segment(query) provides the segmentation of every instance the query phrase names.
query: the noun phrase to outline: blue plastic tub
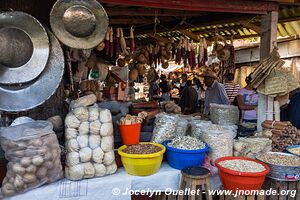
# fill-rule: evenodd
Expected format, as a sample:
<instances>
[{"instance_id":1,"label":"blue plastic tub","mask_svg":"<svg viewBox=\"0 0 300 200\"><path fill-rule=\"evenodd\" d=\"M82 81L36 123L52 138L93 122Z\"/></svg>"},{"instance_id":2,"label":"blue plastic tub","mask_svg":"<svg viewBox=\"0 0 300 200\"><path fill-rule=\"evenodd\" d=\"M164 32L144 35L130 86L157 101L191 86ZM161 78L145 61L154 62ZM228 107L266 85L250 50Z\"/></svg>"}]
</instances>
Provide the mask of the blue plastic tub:
<instances>
[{"instance_id":1,"label":"blue plastic tub","mask_svg":"<svg viewBox=\"0 0 300 200\"><path fill-rule=\"evenodd\" d=\"M163 144L166 148L167 149L166 153L168 162L170 166L176 169L178 169L180 170L186 167L193 166L202 166L203 163L205 159L205 153L209 151L209 148L207 144L205 144L205 148L197 150L184 150L175 148L168 146L168 143L172 142L170 140L168 141L163 142Z\"/></svg>"}]
</instances>

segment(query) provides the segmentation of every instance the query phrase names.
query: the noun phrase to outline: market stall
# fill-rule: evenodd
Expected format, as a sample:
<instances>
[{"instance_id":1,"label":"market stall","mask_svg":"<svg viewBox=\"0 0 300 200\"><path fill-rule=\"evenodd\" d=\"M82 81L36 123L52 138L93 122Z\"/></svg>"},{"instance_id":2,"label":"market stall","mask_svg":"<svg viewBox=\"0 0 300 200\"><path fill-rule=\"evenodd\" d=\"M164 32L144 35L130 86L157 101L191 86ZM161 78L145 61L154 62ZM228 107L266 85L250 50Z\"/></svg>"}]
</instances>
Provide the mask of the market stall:
<instances>
[{"instance_id":1,"label":"market stall","mask_svg":"<svg viewBox=\"0 0 300 200\"><path fill-rule=\"evenodd\" d=\"M92 199L96 198L111 199L153 198L149 193L143 194L133 191L157 191L155 198L179 199L184 197L177 193L168 196L167 192L183 189L195 190L200 187L208 200L225 196L208 194L210 190L224 189L232 191L243 199L256 197L238 191L267 190L275 185L281 199L299 199L300 181L300 132L293 123L280 121L279 108L286 95L300 87L299 80L295 79L292 72L283 68L284 63L277 49L275 32L278 18L277 14L279 3L270 1L243 1L227 2L216 0L211 2L199 1L161 1L85 0L51 0L44 5L36 4L48 11L24 3L24 7L16 1L1 2L0 23L0 125L0 140L2 152L1 187L0 198L11 199ZM259 94L258 119L257 125L240 119L240 107L215 102L205 104L204 113L183 101L183 96L189 97L193 96L203 101L208 94L202 88L204 79L206 91L213 85L222 90L228 74L236 72L234 39L243 38L241 32L245 35L261 35L261 61L254 69L249 82ZM192 80L202 93L193 93ZM279 192L288 188L294 193L283 195ZM197 195L188 193L187 198L202 197L202 193ZM260 194L264 198L274 198L265 194ZM209 85L207 79L213 80ZM128 190L134 192L124 194Z\"/></svg>"}]
</instances>

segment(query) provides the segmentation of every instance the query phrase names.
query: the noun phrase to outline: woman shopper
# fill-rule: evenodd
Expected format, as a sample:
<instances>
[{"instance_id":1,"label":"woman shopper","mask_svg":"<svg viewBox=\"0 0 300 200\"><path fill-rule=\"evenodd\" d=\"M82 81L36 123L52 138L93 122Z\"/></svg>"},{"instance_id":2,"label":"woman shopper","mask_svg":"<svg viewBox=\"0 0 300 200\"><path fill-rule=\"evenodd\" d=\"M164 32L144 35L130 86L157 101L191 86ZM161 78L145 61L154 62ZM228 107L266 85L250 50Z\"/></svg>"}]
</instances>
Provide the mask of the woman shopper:
<instances>
[{"instance_id":1,"label":"woman shopper","mask_svg":"<svg viewBox=\"0 0 300 200\"><path fill-rule=\"evenodd\" d=\"M247 84L245 87L245 88L240 89L237 96L238 105L240 109L242 112L242 118L244 122L251 122L256 123L257 121L257 114L256 110L258 103L258 95L251 84L251 74L247 76L247 77L245 80Z\"/></svg>"}]
</instances>

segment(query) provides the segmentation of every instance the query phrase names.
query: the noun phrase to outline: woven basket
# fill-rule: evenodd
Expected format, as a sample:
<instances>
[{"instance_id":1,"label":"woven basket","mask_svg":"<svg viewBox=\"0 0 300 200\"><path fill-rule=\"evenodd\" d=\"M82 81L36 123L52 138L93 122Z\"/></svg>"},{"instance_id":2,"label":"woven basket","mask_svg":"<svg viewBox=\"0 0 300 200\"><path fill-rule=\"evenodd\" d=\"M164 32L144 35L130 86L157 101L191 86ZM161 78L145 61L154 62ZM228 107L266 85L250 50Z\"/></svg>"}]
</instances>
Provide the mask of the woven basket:
<instances>
[{"instance_id":1,"label":"woven basket","mask_svg":"<svg viewBox=\"0 0 300 200\"><path fill-rule=\"evenodd\" d=\"M269 75L265 80L265 93L266 95L277 94L287 91L288 87L287 80L287 78L284 72L279 70L272 70L272 71Z\"/></svg>"}]
</instances>

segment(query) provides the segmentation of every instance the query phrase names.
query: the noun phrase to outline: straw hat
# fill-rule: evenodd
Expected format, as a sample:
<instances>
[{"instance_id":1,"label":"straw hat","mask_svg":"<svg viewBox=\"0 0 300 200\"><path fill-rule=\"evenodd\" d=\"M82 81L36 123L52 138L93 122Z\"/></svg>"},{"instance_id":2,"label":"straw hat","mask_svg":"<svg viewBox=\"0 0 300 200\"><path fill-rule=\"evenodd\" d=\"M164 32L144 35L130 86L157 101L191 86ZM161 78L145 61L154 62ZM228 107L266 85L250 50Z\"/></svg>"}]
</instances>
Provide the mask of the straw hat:
<instances>
[{"instance_id":1,"label":"straw hat","mask_svg":"<svg viewBox=\"0 0 300 200\"><path fill-rule=\"evenodd\" d=\"M202 72L204 73L200 76L204 77L208 77L216 79L218 79L217 75L215 75L217 74L212 71L204 71L206 72Z\"/></svg>"},{"instance_id":2,"label":"straw hat","mask_svg":"<svg viewBox=\"0 0 300 200\"><path fill-rule=\"evenodd\" d=\"M39 76L45 67L49 56L49 40L46 31L40 23L35 18L28 14L21 12L0 12L0 84L19 84L31 81Z\"/></svg>"},{"instance_id":3,"label":"straw hat","mask_svg":"<svg viewBox=\"0 0 300 200\"><path fill-rule=\"evenodd\" d=\"M28 110L40 105L43 103L53 95L61 82L64 71L64 57L63 52L58 41L52 33L48 32L49 37L50 41L50 52L48 61L45 68L41 74L35 80L25 84L21 86L17 85L6 85L0 84L0 110L5 111L12 112L16 112Z\"/></svg>"},{"instance_id":4,"label":"straw hat","mask_svg":"<svg viewBox=\"0 0 300 200\"><path fill-rule=\"evenodd\" d=\"M54 33L61 42L70 47L80 49L88 49L96 47L104 38L106 34L108 26L108 17L106 12L100 3L95 0L58 0L54 5L51 12L50 17L50 22L52 29Z\"/></svg>"}]
</instances>

